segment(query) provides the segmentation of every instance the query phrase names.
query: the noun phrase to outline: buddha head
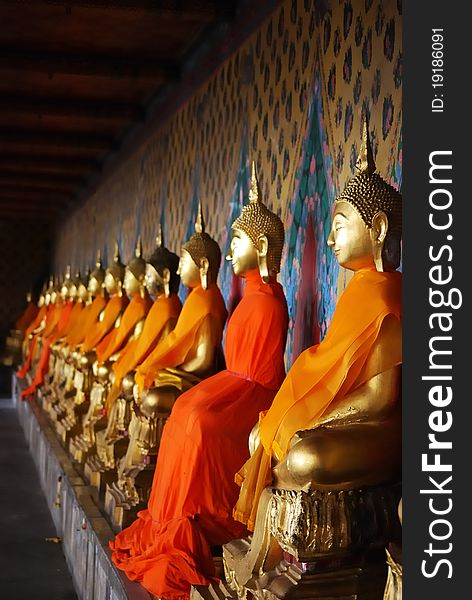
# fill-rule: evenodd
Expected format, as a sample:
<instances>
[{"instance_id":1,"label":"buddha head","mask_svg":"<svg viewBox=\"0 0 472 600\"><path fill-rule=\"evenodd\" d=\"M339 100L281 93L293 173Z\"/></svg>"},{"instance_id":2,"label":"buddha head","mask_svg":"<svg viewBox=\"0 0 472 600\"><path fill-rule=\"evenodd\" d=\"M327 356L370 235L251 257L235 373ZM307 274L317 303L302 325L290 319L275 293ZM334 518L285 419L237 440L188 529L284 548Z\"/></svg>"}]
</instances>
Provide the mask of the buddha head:
<instances>
[{"instance_id":1,"label":"buddha head","mask_svg":"<svg viewBox=\"0 0 472 600\"><path fill-rule=\"evenodd\" d=\"M145 284L148 292L155 297L164 293L168 298L171 293L177 293L180 281L180 278L177 272L179 265L179 257L175 254L169 251L164 245L162 230L162 226L160 226L158 235L156 238L156 248L154 252L147 262L145 278Z\"/></svg>"},{"instance_id":2,"label":"buddha head","mask_svg":"<svg viewBox=\"0 0 472 600\"><path fill-rule=\"evenodd\" d=\"M54 280L53 276L50 276L47 287L45 293L45 305L48 306L51 302L51 297L54 286Z\"/></svg>"},{"instance_id":3,"label":"buddha head","mask_svg":"<svg viewBox=\"0 0 472 600\"><path fill-rule=\"evenodd\" d=\"M52 304L56 304L61 296L60 297L61 284L59 278L60 277L56 275L53 279L53 283L50 294L50 303Z\"/></svg>"},{"instance_id":4,"label":"buddha head","mask_svg":"<svg viewBox=\"0 0 472 600\"><path fill-rule=\"evenodd\" d=\"M97 259L95 264L95 268L92 272L89 277L88 284L88 290L91 296L94 297L102 293L104 289L105 271L102 266L100 251L98 251L97 255Z\"/></svg>"},{"instance_id":5,"label":"buddha head","mask_svg":"<svg viewBox=\"0 0 472 600\"><path fill-rule=\"evenodd\" d=\"M89 294L86 283L90 276L90 271L87 275L85 279L81 277L80 271L77 271L73 281L76 289L76 299L82 302L86 302L89 298Z\"/></svg>"},{"instance_id":6,"label":"buddha head","mask_svg":"<svg viewBox=\"0 0 472 600\"><path fill-rule=\"evenodd\" d=\"M139 238L135 250L135 255L131 260L126 267L124 277L124 288L129 297L139 293L143 297L145 293L145 285L144 285L146 269L146 262L142 257L142 248L141 241Z\"/></svg>"},{"instance_id":7,"label":"buddha head","mask_svg":"<svg viewBox=\"0 0 472 600\"><path fill-rule=\"evenodd\" d=\"M71 276L71 268L69 264L66 269L66 273L64 279L60 287L60 296L64 302L69 299L71 287L72 287L73 283Z\"/></svg>"},{"instance_id":8,"label":"buddha head","mask_svg":"<svg viewBox=\"0 0 472 600\"><path fill-rule=\"evenodd\" d=\"M241 214L232 224L231 254L226 258L232 261L233 271L238 276L242 276L250 270L258 269L265 284L279 272L284 241L284 225L278 216L272 212L262 203L259 185L256 174L254 160L252 166L252 172L251 185L249 193L249 203L243 209Z\"/></svg>"},{"instance_id":9,"label":"buddha head","mask_svg":"<svg viewBox=\"0 0 472 600\"><path fill-rule=\"evenodd\" d=\"M221 258L221 251L216 241L205 232L205 226L202 213L201 203L199 203L197 218L195 225L195 232L187 242L182 247L178 270L177 274L180 275L183 284L189 288L194 288L201 284L202 288L206 290L211 283L216 283L220 266Z\"/></svg>"},{"instance_id":10,"label":"buddha head","mask_svg":"<svg viewBox=\"0 0 472 600\"><path fill-rule=\"evenodd\" d=\"M402 196L377 173L369 138L367 118L364 124L362 144L356 166L357 174L350 179L342 193L335 200L331 231L328 240L328 245L332 247L340 265L354 271L367 268L374 268L378 271L395 271L400 263L400 245L402 229Z\"/></svg>"},{"instance_id":11,"label":"buddha head","mask_svg":"<svg viewBox=\"0 0 472 600\"><path fill-rule=\"evenodd\" d=\"M72 278L71 277L71 282L69 287L69 291L68 298L73 301L76 301L78 297L78 284L80 279L80 275L79 271L76 271L76 272Z\"/></svg>"},{"instance_id":12,"label":"buddha head","mask_svg":"<svg viewBox=\"0 0 472 600\"><path fill-rule=\"evenodd\" d=\"M125 267L121 261L119 251L118 243L116 241L113 261L111 265L107 268L105 276L105 288L110 295L116 295L121 296L122 294L123 283L125 272Z\"/></svg>"},{"instance_id":13,"label":"buddha head","mask_svg":"<svg viewBox=\"0 0 472 600\"><path fill-rule=\"evenodd\" d=\"M40 308L45 305L45 299L47 288L47 284L45 283L42 288L41 292L39 296L38 303L38 307Z\"/></svg>"}]
</instances>

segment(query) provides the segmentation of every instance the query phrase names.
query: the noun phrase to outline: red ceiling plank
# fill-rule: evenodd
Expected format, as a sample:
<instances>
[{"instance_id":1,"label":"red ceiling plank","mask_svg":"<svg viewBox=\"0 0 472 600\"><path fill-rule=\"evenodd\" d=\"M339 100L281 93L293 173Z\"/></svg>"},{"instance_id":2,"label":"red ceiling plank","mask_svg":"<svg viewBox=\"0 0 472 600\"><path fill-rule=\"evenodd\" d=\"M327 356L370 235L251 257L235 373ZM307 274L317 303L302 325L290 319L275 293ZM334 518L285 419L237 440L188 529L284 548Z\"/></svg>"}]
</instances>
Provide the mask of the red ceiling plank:
<instances>
[{"instance_id":1,"label":"red ceiling plank","mask_svg":"<svg viewBox=\"0 0 472 600\"><path fill-rule=\"evenodd\" d=\"M20 174L17 172L6 169L0 164L0 184L20 181L24 185L42 185L40 184L47 185L51 184L55 186L77 187L85 183L85 178L76 175L58 174L30 173L25 170Z\"/></svg>"},{"instance_id":2,"label":"red ceiling plank","mask_svg":"<svg viewBox=\"0 0 472 600\"><path fill-rule=\"evenodd\" d=\"M107 136L99 136L92 133L74 134L66 134L55 132L43 132L18 130L0 129L0 142L4 144L19 145L38 148L42 146L49 147L77 147L89 149L100 150L112 149L116 144L115 140Z\"/></svg>"},{"instance_id":3,"label":"red ceiling plank","mask_svg":"<svg viewBox=\"0 0 472 600\"><path fill-rule=\"evenodd\" d=\"M179 76L179 68L174 62L164 59L151 59L139 57L135 58L82 54L78 55L62 53L58 54L39 50L34 52L22 49L7 47L0 47L0 68L11 70L41 72L52 76L56 74L84 76L131 80L143 79L154 80L158 82L164 82L176 80Z\"/></svg>"},{"instance_id":4,"label":"red ceiling plank","mask_svg":"<svg viewBox=\"0 0 472 600\"><path fill-rule=\"evenodd\" d=\"M204 20L219 17L229 17L234 16L235 2L224 0L103 0L0 0L0 4L17 4L25 6L49 5L62 7L68 11L79 8L84 9L92 9L123 10L137 12L144 11L161 15L174 15L184 18L197 16Z\"/></svg>"},{"instance_id":5,"label":"red ceiling plank","mask_svg":"<svg viewBox=\"0 0 472 600\"><path fill-rule=\"evenodd\" d=\"M65 157L5 154L0 154L0 170L15 172L48 173L46 172L57 173L63 173L80 175L86 172L96 172L100 170L100 165L97 161L76 157L69 158Z\"/></svg>"},{"instance_id":6,"label":"red ceiling plank","mask_svg":"<svg viewBox=\"0 0 472 600\"><path fill-rule=\"evenodd\" d=\"M79 117L91 119L110 119L130 121L144 121L145 111L140 107L132 104L106 101L99 102L84 99L25 97L2 93L0 97L0 110L12 114L31 114L39 116L48 115L71 117Z\"/></svg>"}]
</instances>

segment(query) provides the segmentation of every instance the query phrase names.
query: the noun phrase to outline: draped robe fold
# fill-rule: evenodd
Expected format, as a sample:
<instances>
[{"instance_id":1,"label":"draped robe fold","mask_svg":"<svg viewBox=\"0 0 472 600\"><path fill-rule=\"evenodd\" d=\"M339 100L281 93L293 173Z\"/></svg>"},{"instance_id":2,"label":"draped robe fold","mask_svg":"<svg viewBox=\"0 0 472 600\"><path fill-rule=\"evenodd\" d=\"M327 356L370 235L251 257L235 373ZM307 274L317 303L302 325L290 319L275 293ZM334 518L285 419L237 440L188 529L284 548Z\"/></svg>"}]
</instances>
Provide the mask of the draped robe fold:
<instances>
[{"instance_id":1,"label":"draped robe fold","mask_svg":"<svg viewBox=\"0 0 472 600\"><path fill-rule=\"evenodd\" d=\"M110 331L113 327L117 319L123 312L128 304L128 298L123 294L122 296L116 295L110 298L103 309L103 318L89 325L87 332L81 346L81 352L84 354L94 349Z\"/></svg>"},{"instance_id":2,"label":"draped robe fold","mask_svg":"<svg viewBox=\"0 0 472 600\"><path fill-rule=\"evenodd\" d=\"M177 294L172 294L168 297L163 295L156 298L147 315L142 331L139 336L129 341L113 365L113 370L115 377L113 385L107 397L107 410L110 410L112 404L119 394L121 390L121 385L124 377L142 363L146 358L155 348L167 324L171 322L175 324L182 309L182 305Z\"/></svg>"},{"instance_id":3,"label":"draped robe fold","mask_svg":"<svg viewBox=\"0 0 472 600\"><path fill-rule=\"evenodd\" d=\"M64 304L59 304L55 306L51 321L47 324L43 334L43 344L40 356L32 383L27 388L22 391L21 396L22 399L34 393L38 387L42 386L49 367L49 359L52 345L62 336L67 326L74 307L74 305L71 300L67 300Z\"/></svg>"},{"instance_id":4,"label":"draped robe fold","mask_svg":"<svg viewBox=\"0 0 472 600\"><path fill-rule=\"evenodd\" d=\"M283 358L288 322L287 307L282 288L277 282L263 284L258 272L247 273L244 297L234 311L228 324L226 340L226 369L198 384L178 398L163 432L148 509L138 513L138 519L111 542L113 562L132 579L139 581L152 593L167 600L188 599L191 584L208 585L215 577L211 548L247 533L246 528L232 519L232 508L238 496L238 486L233 482L234 474L249 456L248 439L260 411L268 408L285 375Z\"/></svg>"},{"instance_id":5,"label":"draped robe fold","mask_svg":"<svg viewBox=\"0 0 472 600\"><path fill-rule=\"evenodd\" d=\"M326 336L322 342L304 351L297 359L288 373L269 410L259 416L261 444L236 475L235 480L241 487L239 498L233 514L235 518L253 530L260 496L264 488L272 483L271 461L273 457L280 461L286 455L292 438L297 431L313 428L334 401L338 401L376 375L401 363L401 348L392 343L392 352L384 354L381 360L375 362L376 372L368 368L368 359L385 318L390 315L401 321L401 274L366 270L362 270L355 273L339 300Z\"/></svg>"},{"instance_id":6,"label":"draped robe fold","mask_svg":"<svg viewBox=\"0 0 472 600\"><path fill-rule=\"evenodd\" d=\"M21 316L18 318L15 324L15 329L24 333L27 328L33 321L36 317L40 309L35 303L29 302Z\"/></svg>"},{"instance_id":7,"label":"draped robe fold","mask_svg":"<svg viewBox=\"0 0 472 600\"><path fill-rule=\"evenodd\" d=\"M200 327L204 320L209 316L213 317L220 332L218 346L221 341L224 325L227 318L227 313L223 298L217 285L211 284L206 291L200 285L192 289L185 302L174 330L159 343L153 351L139 367L136 372L135 379L141 391L152 386L159 370L168 367L174 368L184 363L197 338Z\"/></svg>"},{"instance_id":8,"label":"draped robe fold","mask_svg":"<svg viewBox=\"0 0 472 600\"><path fill-rule=\"evenodd\" d=\"M137 292L131 299L124 311L122 317L119 327L112 329L96 348L98 363L104 363L112 356L122 349L138 322L145 318L152 304L150 297L146 294L144 298Z\"/></svg>"}]
</instances>

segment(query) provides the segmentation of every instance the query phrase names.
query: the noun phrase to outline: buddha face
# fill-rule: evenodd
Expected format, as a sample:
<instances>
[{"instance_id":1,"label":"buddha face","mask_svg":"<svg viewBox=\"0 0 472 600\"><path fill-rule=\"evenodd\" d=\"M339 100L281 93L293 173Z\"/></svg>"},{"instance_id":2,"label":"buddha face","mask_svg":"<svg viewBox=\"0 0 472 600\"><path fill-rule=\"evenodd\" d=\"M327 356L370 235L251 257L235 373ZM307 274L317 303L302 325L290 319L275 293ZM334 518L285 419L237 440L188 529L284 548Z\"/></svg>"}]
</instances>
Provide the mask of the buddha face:
<instances>
[{"instance_id":1,"label":"buddha face","mask_svg":"<svg viewBox=\"0 0 472 600\"><path fill-rule=\"evenodd\" d=\"M77 295L80 300L85 301L88 299L88 290L86 286L82 283L80 283L77 289Z\"/></svg>"},{"instance_id":2,"label":"buddha face","mask_svg":"<svg viewBox=\"0 0 472 600\"><path fill-rule=\"evenodd\" d=\"M180 275L182 283L189 288L193 288L198 286L201 282L200 275L200 271L193 259L187 250L183 249L181 253L177 274Z\"/></svg>"},{"instance_id":3,"label":"buddha face","mask_svg":"<svg viewBox=\"0 0 472 600\"><path fill-rule=\"evenodd\" d=\"M231 260L234 273L238 276L243 276L247 272L258 268L258 256L257 251L248 235L240 229L235 228L232 230L231 251L231 255L227 258Z\"/></svg>"},{"instance_id":4,"label":"buddha face","mask_svg":"<svg viewBox=\"0 0 472 600\"><path fill-rule=\"evenodd\" d=\"M90 294L94 296L98 294L100 291L102 287L101 283L94 277L93 276L89 278L88 286L88 290Z\"/></svg>"},{"instance_id":5,"label":"buddha face","mask_svg":"<svg viewBox=\"0 0 472 600\"><path fill-rule=\"evenodd\" d=\"M139 293L140 289L140 283L138 279L134 275L129 268L126 268L124 279L124 286L126 293L130 296L135 295L133 294Z\"/></svg>"},{"instance_id":6,"label":"buddha face","mask_svg":"<svg viewBox=\"0 0 472 600\"><path fill-rule=\"evenodd\" d=\"M107 292L112 295L117 293L119 290L119 285L117 281L113 275L109 272L107 272L105 276L105 280L104 281Z\"/></svg>"},{"instance_id":7,"label":"buddha face","mask_svg":"<svg viewBox=\"0 0 472 600\"><path fill-rule=\"evenodd\" d=\"M65 284L63 284L60 289L60 296L61 296L63 300L66 300L68 298L69 294L69 287Z\"/></svg>"},{"instance_id":8,"label":"buddha face","mask_svg":"<svg viewBox=\"0 0 472 600\"><path fill-rule=\"evenodd\" d=\"M75 283L71 283L69 290L69 295L68 295L71 300L75 300L77 298L78 294L78 289L76 284Z\"/></svg>"},{"instance_id":9,"label":"buddha face","mask_svg":"<svg viewBox=\"0 0 472 600\"><path fill-rule=\"evenodd\" d=\"M145 279L145 285L148 292L151 296L156 296L164 292L164 283L165 283L163 278L153 265L148 263L146 266ZM164 269L164 277L167 273L168 279L170 279L170 273L169 269Z\"/></svg>"},{"instance_id":10,"label":"buddha face","mask_svg":"<svg viewBox=\"0 0 472 600\"><path fill-rule=\"evenodd\" d=\"M341 266L353 271L368 268L375 268L371 235L369 230L360 216L354 208L347 202L342 201L336 202L333 215L331 231L328 240L328 245L332 247L338 261Z\"/></svg>"}]
</instances>

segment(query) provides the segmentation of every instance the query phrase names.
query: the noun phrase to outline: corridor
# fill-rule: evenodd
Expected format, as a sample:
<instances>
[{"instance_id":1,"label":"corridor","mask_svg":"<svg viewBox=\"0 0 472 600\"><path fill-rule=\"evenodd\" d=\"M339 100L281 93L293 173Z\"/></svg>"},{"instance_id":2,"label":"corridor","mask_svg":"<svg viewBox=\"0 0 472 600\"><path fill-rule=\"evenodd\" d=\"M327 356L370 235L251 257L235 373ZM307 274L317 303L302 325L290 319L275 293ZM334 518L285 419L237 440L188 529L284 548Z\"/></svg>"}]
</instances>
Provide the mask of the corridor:
<instances>
[{"instance_id":1,"label":"corridor","mask_svg":"<svg viewBox=\"0 0 472 600\"><path fill-rule=\"evenodd\" d=\"M41 489L35 466L29 451L12 400L0 398L0 600L76 600L76 596L60 543L55 543L46 539L55 538L56 534L47 503Z\"/></svg>"}]
</instances>

